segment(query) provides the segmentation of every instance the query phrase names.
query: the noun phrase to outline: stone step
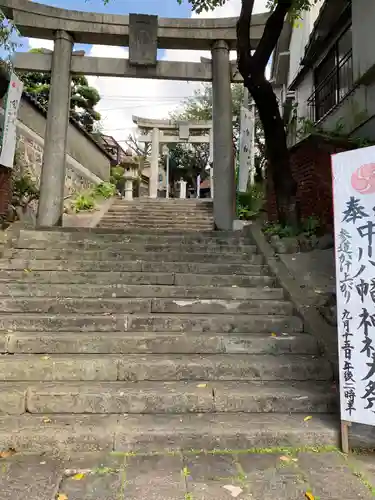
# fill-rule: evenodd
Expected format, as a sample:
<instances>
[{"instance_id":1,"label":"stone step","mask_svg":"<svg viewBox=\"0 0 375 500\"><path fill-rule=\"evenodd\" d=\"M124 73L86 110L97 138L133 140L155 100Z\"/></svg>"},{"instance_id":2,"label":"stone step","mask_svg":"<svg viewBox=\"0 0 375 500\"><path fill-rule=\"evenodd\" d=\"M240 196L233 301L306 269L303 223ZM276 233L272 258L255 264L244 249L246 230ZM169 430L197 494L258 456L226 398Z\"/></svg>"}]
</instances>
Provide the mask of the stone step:
<instances>
[{"instance_id":1,"label":"stone step","mask_svg":"<svg viewBox=\"0 0 375 500\"><path fill-rule=\"evenodd\" d=\"M213 221L212 217L196 214L191 215L183 214L179 215L175 214L174 215L164 214L138 214L133 212L131 213L127 212L122 214L114 212L108 213L100 220L103 221L111 220L121 222L137 222L148 224L152 221L158 224L166 224L170 223L177 224L210 224L212 227Z\"/></svg>"},{"instance_id":2,"label":"stone step","mask_svg":"<svg viewBox=\"0 0 375 500\"><path fill-rule=\"evenodd\" d=\"M179 382L170 381L164 382L60 382L35 384L7 382L0 383L0 413L5 414L21 415L27 412L33 414L143 414L230 413L244 412L249 413L281 413L285 412L318 414L334 412L337 408L337 394L327 383L293 382L287 385L281 382L226 382L214 381L202 384L195 381Z\"/></svg>"},{"instance_id":3,"label":"stone step","mask_svg":"<svg viewBox=\"0 0 375 500\"><path fill-rule=\"evenodd\" d=\"M138 452L148 453L186 450L242 450L260 448L319 446L339 446L338 420L336 416L324 414L317 415L307 422L303 422L303 415L284 413L251 414L211 413L207 414L165 415L53 415L49 418L37 415L5 416L0 418L0 449L5 450L12 448L20 452L31 452L35 453L52 452L65 456L75 452L80 453L98 451Z\"/></svg>"},{"instance_id":4,"label":"stone step","mask_svg":"<svg viewBox=\"0 0 375 500\"><path fill-rule=\"evenodd\" d=\"M187 219L177 219L171 220L171 218L159 218L151 217L147 218L131 217L116 217L104 217L99 223L100 227L103 224L111 224L111 223L130 227L134 226L142 228L143 227L164 227L169 230L171 227L184 229L186 227L194 229L196 227L203 230L208 230L213 229L213 221L210 220L193 218Z\"/></svg>"},{"instance_id":5,"label":"stone step","mask_svg":"<svg viewBox=\"0 0 375 500\"><path fill-rule=\"evenodd\" d=\"M179 380L210 381L220 380L225 381L332 381L332 368L327 360L313 356L304 356L292 354L284 354L280 356L270 355L226 354L196 355L171 354L89 355L84 354L72 355L48 355L17 354L10 356L0 356L0 381L126 381L130 382L141 381L175 381Z\"/></svg>"},{"instance_id":6,"label":"stone step","mask_svg":"<svg viewBox=\"0 0 375 500\"><path fill-rule=\"evenodd\" d=\"M0 260L0 270L20 270L26 273L38 271L63 271L67 269L74 271L88 272L94 269L98 272L143 272L166 273L184 273L230 275L235 275L237 274L255 276L262 275L267 275L269 271L267 266L256 264L232 264L220 263L216 264L206 263L178 262L156 262L132 261L99 261L77 260L73 259L69 260L25 260L16 258L8 260Z\"/></svg>"},{"instance_id":7,"label":"stone step","mask_svg":"<svg viewBox=\"0 0 375 500\"><path fill-rule=\"evenodd\" d=\"M105 284L135 284L166 285L189 286L226 286L257 287L273 286L276 280L271 276L229 275L166 273L124 272L106 272L84 271L72 273L70 269L63 271L34 271L0 270L0 282L8 282L21 281L25 283L39 283L72 284L76 283Z\"/></svg>"},{"instance_id":8,"label":"stone step","mask_svg":"<svg viewBox=\"0 0 375 500\"><path fill-rule=\"evenodd\" d=\"M215 237L199 233L195 235L191 234L184 235L166 234L159 235L155 234L118 234L95 232L73 232L69 233L65 232L60 233L43 231L21 231L18 241L25 245L30 242L40 244L43 242L50 245L67 243L72 244L84 242L87 243L99 244L104 242L108 245L115 244L133 244L137 246L146 244L162 246L179 245L195 245L209 247L225 246L238 247L245 245L249 245L250 240L239 236L220 236L219 232L215 233Z\"/></svg>"},{"instance_id":9,"label":"stone step","mask_svg":"<svg viewBox=\"0 0 375 500\"><path fill-rule=\"evenodd\" d=\"M263 255L249 253L243 254L223 253L213 253L207 252L203 253L187 252L172 252L168 251L158 252L138 252L99 250L86 250L84 251L68 247L64 249L8 249L4 254L5 258L34 259L39 259L43 260L50 259L59 259L66 260L70 259L83 260L106 260L135 261L169 262L234 263L259 264L263 262Z\"/></svg>"},{"instance_id":10,"label":"stone step","mask_svg":"<svg viewBox=\"0 0 375 500\"><path fill-rule=\"evenodd\" d=\"M166 210L158 209L153 210L144 208L138 209L124 208L126 209L114 207L116 208L111 208L105 213L103 217L113 216L126 217L124 216L147 219L153 217L156 219L162 218L176 220L194 219L195 218L207 220L212 220L213 216L212 210L190 210L182 208L178 208L174 210L170 209Z\"/></svg>"},{"instance_id":11,"label":"stone step","mask_svg":"<svg viewBox=\"0 0 375 500\"><path fill-rule=\"evenodd\" d=\"M181 232L157 232L153 230L145 231L140 233L136 230L108 229L95 227L91 228L64 227L60 228L52 228L33 230L24 229L20 231L20 235L36 239L54 239L56 242L61 240L66 241L88 239L104 238L108 240L121 242L124 241L135 241L139 240L144 241L145 239L168 241L206 241L216 240L224 242L229 241L248 241L248 234L245 238L241 232L225 231L214 231L198 232L194 234Z\"/></svg>"},{"instance_id":12,"label":"stone step","mask_svg":"<svg viewBox=\"0 0 375 500\"><path fill-rule=\"evenodd\" d=\"M201 354L273 354L274 356L289 353L307 355L318 355L320 351L316 339L311 335L303 333L293 334L285 333L273 336L269 334L254 333L250 334L230 334L182 332L174 333L132 332L111 333L103 332L80 333L74 332L13 332L0 336L0 353L39 354Z\"/></svg>"},{"instance_id":13,"label":"stone step","mask_svg":"<svg viewBox=\"0 0 375 500\"><path fill-rule=\"evenodd\" d=\"M183 331L227 333L249 333L253 332L266 333L299 332L304 329L300 318L292 316L252 315L232 315L224 314L218 315L178 314L136 314L86 315L16 314L1 314L0 319L0 329L10 333L14 331L74 331L91 332L95 331L120 332L126 331L131 332L137 331L156 332L179 332Z\"/></svg>"},{"instance_id":14,"label":"stone step","mask_svg":"<svg viewBox=\"0 0 375 500\"><path fill-rule=\"evenodd\" d=\"M104 299L92 298L51 298L35 297L19 298L4 298L0 303L0 312L13 313L73 314L77 313L88 314L107 314L146 313L221 314L250 314L283 315L293 314L293 305L287 301L257 300L244 300L190 299L145 299L135 298L131 299L117 298Z\"/></svg>"},{"instance_id":15,"label":"stone step","mask_svg":"<svg viewBox=\"0 0 375 500\"><path fill-rule=\"evenodd\" d=\"M242 450L260 448L320 446L339 446L339 422L336 416L320 414L305 423L301 414L291 415L287 413L247 414L216 413L212 414L160 415L52 415L49 419L44 416L34 415L8 416L0 417L0 449L15 449L20 452L31 452L35 453L52 452L65 456L75 452L109 451L150 453L155 452L203 450Z\"/></svg>"},{"instance_id":16,"label":"stone step","mask_svg":"<svg viewBox=\"0 0 375 500\"><path fill-rule=\"evenodd\" d=\"M135 253L156 252L164 253L169 252L175 253L182 252L188 252L203 253L207 252L216 254L220 253L225 255L232 254L249 254L256 253L257 249L255 245L229 245L211 244L211 245L192 243L174 243L165 245L161 244L152 244L118 243L108 242L104 239L100 241L74 242L69 242L69 250L81 251L86 250L94 251L106 250L116 252L131 252ZM32 240L25 241L19 240L16 246L19 249L59 249L64 250L67 246L67 242L55 242Z\"/></svg>"},{"instance_id":17,"label":"stone step","mask_svg":"<svg viewBox=\"0 0 375 500\"><path fill-rule=\"evenodd\" d=\"M147 224L129 223L120 222L112 221L104 221L99 223L99 227L108 228L118 228L125 227L123 228L143 229L147 229L147 230L152 228L156 230L169 231L173 232L177 230L197 232L208 230L213 227L210 225L192 225L180 225L167 223L163 225L156 223L151 222Z\"/></svg>"},{"instance_id":18,"label":"stone step","mask_svg":"<svg viewBox=\"0 0 375 500\"><path fill-rule=\"evenodd\" d=\"M200 214L212 217L213 213L212 207L200 207L181 205L176 204L172 206L148 205L132 206L114 205L110 207L106 213L111 213L115 212L124 213L132 213L153 215L154 214L168 214L172 216L180 214L182 215L186 214L191 215Z\"/></svg>"},{"instance_id":19,"label":"stone step","mask_svg":"<svg viewBox=\"0 0 375 500\"><path fill-rule=\"evenodd\" d=\"M155 199L146 197L141 197L136 199L130 200L126 200L122 199L114 200L114 203L110 206L128 206L133 207L152 206L165 207L184 206L182 207L213 208L213 201L210 199L196 199L189 198L185 199L175 198L159 198Z\"/></svg>"},{"instance_id":20,"label":"stone step","mask_svg":"<svg viewBox=\"0 0 375 500\"><path fill-rule=\"evenodd\" d=\"M0 282L0 296L17 297L57 297L120 298L179 298L236 300L247 299L259 300L263 299L268 300L282 300L284 297L284 292L281 288L241 287L192 287L165 285L160 286L154 285L92 284L86 284L82 283L68 284L27 283L25 281L9 283Z\"/></svg>"}]
</instances>

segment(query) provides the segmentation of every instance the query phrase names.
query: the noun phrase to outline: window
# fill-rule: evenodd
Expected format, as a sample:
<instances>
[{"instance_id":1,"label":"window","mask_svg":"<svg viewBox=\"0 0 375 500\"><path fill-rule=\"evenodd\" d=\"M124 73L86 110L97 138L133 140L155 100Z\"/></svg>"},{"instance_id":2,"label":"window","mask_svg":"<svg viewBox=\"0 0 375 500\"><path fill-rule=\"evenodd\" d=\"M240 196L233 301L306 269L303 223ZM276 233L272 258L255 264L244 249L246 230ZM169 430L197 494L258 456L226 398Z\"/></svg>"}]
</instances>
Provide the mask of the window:
<instances>
[{"instance_id":1,"label":"window","mask_svg":"<svg viewBox=\"0 0 375 500\"><path fill-rule=\"evenodd\" d=\"M310 111L310 118L314 121L318 121L346 96L351 89L353 85L352 48L352 29L351 25L340 37L321 63L315 70L314 75L314 92L308 100L308 104Z\"/></svg>"}]
</instances>

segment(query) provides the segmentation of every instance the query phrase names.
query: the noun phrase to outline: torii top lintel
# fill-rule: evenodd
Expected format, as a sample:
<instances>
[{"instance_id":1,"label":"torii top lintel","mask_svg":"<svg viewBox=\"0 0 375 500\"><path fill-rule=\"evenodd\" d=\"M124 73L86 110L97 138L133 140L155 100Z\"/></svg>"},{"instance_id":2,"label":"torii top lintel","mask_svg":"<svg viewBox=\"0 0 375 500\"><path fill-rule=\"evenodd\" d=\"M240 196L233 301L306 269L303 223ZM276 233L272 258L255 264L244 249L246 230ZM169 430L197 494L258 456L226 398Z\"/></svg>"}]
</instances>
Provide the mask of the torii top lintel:
<instances>
[{"instance_id":1,"label":"torii top lintel","mask_svg":"<svg viewBox=\"0 0 375 500\"><path fill-rule=\"evenodd\" d=\"M128 46L129 42L129 16L86 12L57 8L27 0L0 0L0 8L6 17L13 20L22 36L46 39L54 39L54 33L59 29L70 33L76 43L107 45ZM215 40L222 40L226 42L231 50L236 48L236 24L237 18L201 19L157 18L157 47L163 49L183 49L210 50ZM268 18L269 13L253 14L250 33L252 45L254 49L262 35L265 23Z\"/></svg>"},{"instance_id":2,"label":"torii top lintel","mask_svg":"<svg viewBox=\"0 0 375 500\"><path fill-rule=\"evenodd\" d=\"M171 129L169 130L177 129L181 126L188 126L190 129L205 130L209 131L212 127L212 121L189 121L177 120L159 119L155 119L145 118L133 115L132 118L133 123L139 127L144 129L148 129L157 128L166 130Z\"/></svg>"}]
</instances>

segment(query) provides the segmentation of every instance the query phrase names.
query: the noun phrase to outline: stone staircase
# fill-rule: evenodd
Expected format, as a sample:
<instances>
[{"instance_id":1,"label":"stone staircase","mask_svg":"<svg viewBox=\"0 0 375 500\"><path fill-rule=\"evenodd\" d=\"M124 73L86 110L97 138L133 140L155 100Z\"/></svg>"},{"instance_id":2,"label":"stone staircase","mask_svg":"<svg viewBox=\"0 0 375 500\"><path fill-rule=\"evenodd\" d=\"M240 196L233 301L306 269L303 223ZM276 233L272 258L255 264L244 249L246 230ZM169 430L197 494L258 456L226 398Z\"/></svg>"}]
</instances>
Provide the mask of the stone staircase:
<instances>
[{"instance_id":1,"label":"stone staircase","mask_svg":"<svg viewBox=\"0 0 375 500\"><path fill-rule=\"evenodd\" d=\"M213 229L212 201L190 199L186 200L174 199L158 199L140 198L135 201L116 200L100 222L99 227L104 228L135 228L138 230L175 231L205 231Z\"/></svg>"},{"instance_id":2,"label":"stone staircase","mask_svg":"<svg viewBox=\"0 0 375 500\"><path fill-rule=\"evenodd\" d=\"M116 202L125 217L114 220L112 229L31 231L22 230L14 246L1 261L0 278L0 449L71 453L97 450L146 451L173 449L239 449L261 447L337 444L336 394L333 388L331 365L323 358L315 338L303 331L303 324L265 266L255 246L238 233L191 231L197 210L203 210L203 206L194 205L184 231L161 231L158 217L154 213L152 229L143 225L144 215L154 203L134 202L134 209L124 202ZM127 220L128 210L140 210L141 229L118 230ZM101 224L109 226L109 213Z\"/></svg>"}]
</instances>

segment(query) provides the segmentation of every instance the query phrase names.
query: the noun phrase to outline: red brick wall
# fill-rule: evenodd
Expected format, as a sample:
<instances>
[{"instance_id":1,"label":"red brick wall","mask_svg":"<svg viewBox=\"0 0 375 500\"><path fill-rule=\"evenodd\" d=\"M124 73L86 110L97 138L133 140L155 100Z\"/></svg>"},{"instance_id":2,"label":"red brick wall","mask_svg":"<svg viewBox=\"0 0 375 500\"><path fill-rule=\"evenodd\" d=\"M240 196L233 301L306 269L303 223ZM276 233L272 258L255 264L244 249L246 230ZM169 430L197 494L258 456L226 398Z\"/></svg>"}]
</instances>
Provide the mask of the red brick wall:
<instances>
[{"instance_id":1,"label":"red brick wall","mask_svg":"<svg viewBox=\"0 0 375 500\"><path fill-rule=\"evenodd\" d=\"M12 196L11 177L12 170L4 167L0 165L0 215L6 215L8 212L9 205L11 201Z\"/></svg>"},{"instance_id":2,"label":"red brick wall","mask_svg":"<svg viewBox=\"0 0 375 500\"><path fill-rule=\"evenodd\" d=\"M319 218L323 228L331 230L333 225L332 185L331 172L331 155L340 152L354 148L346 143L335 141L335 142L321 136L310 136L291 148L291 162L293 175L298 185L297 196L302 218L306 218L310 216L315 216ZM266 205L269 220L273 221L277 220L276 204L272 181L268 176L267 181L267 201Z\"/></svg>"}]
</instances>

